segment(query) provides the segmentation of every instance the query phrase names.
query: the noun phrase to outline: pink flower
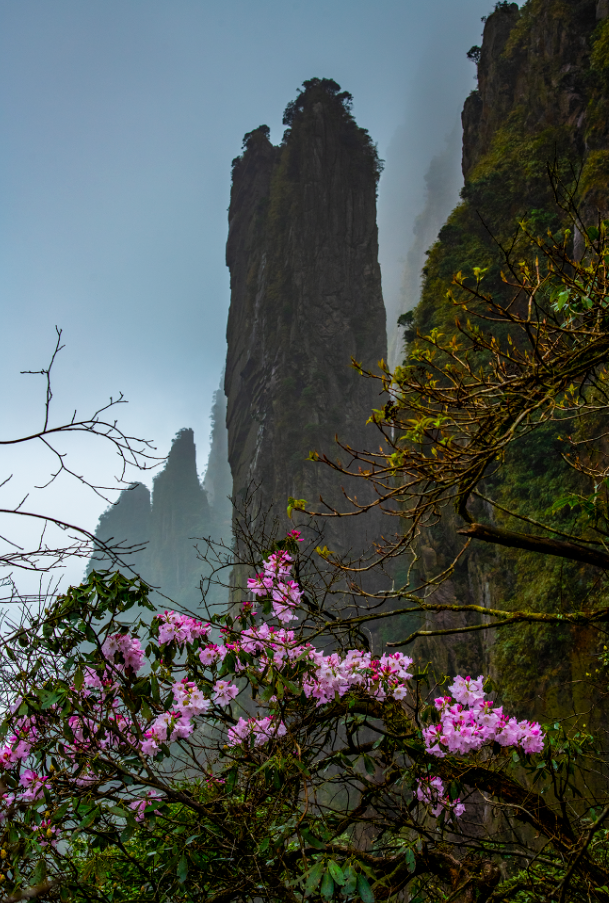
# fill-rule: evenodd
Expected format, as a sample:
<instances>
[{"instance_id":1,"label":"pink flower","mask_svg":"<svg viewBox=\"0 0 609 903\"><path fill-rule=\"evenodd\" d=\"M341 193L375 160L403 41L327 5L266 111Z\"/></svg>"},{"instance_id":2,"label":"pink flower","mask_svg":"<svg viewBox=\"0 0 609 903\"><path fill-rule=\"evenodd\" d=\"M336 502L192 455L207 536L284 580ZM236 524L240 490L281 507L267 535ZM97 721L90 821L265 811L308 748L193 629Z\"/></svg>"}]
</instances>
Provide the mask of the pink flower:
<instances>
[{"instance_id":1,"label":"pink flower","mask_svg":"<svg viewBox=\"0 0 609 903\"><path fill-rule=\"evenodd\" d=\"M274 738L284 736L287 731L284 722L277 722L272 715L259 719L253 719L253 733L255 746L261 745Z\"/></svg>"},{"instance_id":2,"label":"pink flower","mask_svg":"<svg viewBox=\"0 0 609 903\"><path fill-rule=\"evenodd\" d=\"M542 752L544 743L543 732L538 724L525 721L519 722L514 718L506 719L502 707L494 707L492 701L484 698L483 676L475 680L458 676L449 688L457 700L456 705L449 696L436 698L435 704L440 716L440 724L427 726L422 732L428 752L441 757L448 752L462 755L476 751L486 744L495 742L504 747L520 745L526 753Z\"/></svg>"},{"instance_id":3,"label":"pink flower","mask_svg":"<svg viewBox=\"0 0 609 903\"><path fill-rule=\"evenodd\" d=\"M418 786L415 795L417 799L430 807L433 815L437 818L444 811L458 818L465 812L465 806L461 803L459 798L451 801L449 796L445 791L444 782L437 776L430 778L420 778Z\"/></svg>"},{"instance_id":4,"label":"pink flower","mask_svg":"<svg viewBox=\"0 0 609 903\"><path fill-rule=\"evenodd\" d=\"M154 755L158 750L161 744L187 738L193 732L194 727L188 716L181 709L164 713L157 717L150 727L146 730L140 748L144 755Z\"/></svg>"},{"instance_id":5,"label":"pink flower","mask_svg":"<svg viewBox=\"0 0 609 903\"><path fill-rule=\"evenodd\" d=\"M204 624L200 621L174 611L166 611L157 617L160 621L159 634L159 644L163 645L167 643L174 642L179 646L192 643L195 639L207 636L211 628L211 624Z\"/></svg>"},{"instance_id":6,"label":"pink flower","mask_svg":"<svg viewBox=\"0 0 609 903\"><path fill-rule=\"evenodd\" d=\"M252 729L251 721L245 719L240 717L236 725L230 728L228 732L228 745L233 746L240 744L251 735Z\"/></svg>"},{"instance_id":7,"label":"pink flower","mask_svg":"<svg viewBox=\"0 0 609 903\"><path fill-rule=\"evenodd\" d=\"M292 571L292 557L284 550L280 550L271 554L263 563L264 576L277 580L290 576Z\"/></svg>"},{"instance_id":8,"label":"pink flower","mask_svg":"<svg viewBox=\"0 0 609 903\"><path fill-rule=\"evenodd\" d=\"M452 685L448 688L455 700L460 703L465 705L469 705L485 696L483 688L484 679L482 675L475 681L469 676L465 678L457 676Z\"/></svg>"},{"instance_id":9,"label":"pink flower","mask_svg":"<svg viewBox=\"0 0 609 903\"><path fill-rule=\"evenodd\" d=\"M221 648L214 644L209 644L204 648L199 650L198 654L201 662L206 668L214 664L223 657Z\"/></svg>"},{"instance_id":10,"label":"pink flower","mask_svg":"<svg viewBox=\"0 0 609 903\"><path fill-rule=\"evenodd\" d=\"M176 706L182 713L184 717L193 717L207 712L211 706L211 701L203 695L193 682L184 681L174 684L172 690Z\"/></svg>"},{"instance_id":11,"label":"pink flower","mask_svg":"<svg viewBox=\"0 0 609 903\"><path fill-rule=\"evenodd\" d=\"M145 814L146 807L152 804L156 801L162 798L160 794L153 790L151 790L146 792L145 797L142 799L134 801L130 803L130 808L135 810L135 819L139 822L143 821ZM154 812L155 816L160 814L159 810L155 810Z\"/></svg>"},{"instance_id":12,"label":"pink flower","mask_svg":"<svg viewBox=\"0 0 609 903\"><path fill-rule=\"evenodd\" d=\"M213 698L215 703L222 706L228 705L239 693L239 688L234 684L232 684L225 680L219 680L215 682L213 689L215 694Z\"/></svg>"},{"instance_id":13,"label":"pink flower","mask_svg":"<svg viewBox=\"0 0 609 903\"><path fill-rule=\"evenodd\" d=\"M35 802L43 798L44 794L44 785L50 778L40 776L28 768L21 774L19 785L25 789L20 795L20 799L25 802Z\"/></svg>"},{"instance_id":14,"label":"pink flower","mask_svg":"<svg viewBox=\"0 0 609 903\"><path fill-rule=\"evenodd\" d=\"M39 826L34 826L32 830L38 835L38 842L41 847L45 847L50 846L54 848L57 846L57 836L58 830L56 827L52 826L50 820L43 820Z\"/></svg>"},{"instance_id":15,"label":"pink flower","mask_svg":"<svg viewBox=\"0 0 609 903\"><path fill-rule=\"evenodd\" d=\"M272 589L274 581L272 577L263 574L259 574L254 578L248 578L247 583L247 587L250 592L256 596L266 596Z\"/></svg>"},{"instance_id":16,"label":"pink flower","mask_svg":"<svg viewBox=\"0 0 609 903\"><path fill-rule=\"evenodd\" d=\"M117 663L118 667L124 666L125 669L129 669L136 673L141 669L144 659L144 652L137 637L132 637L128 634L117 634L108 637L102 646L102 652L108 660L115 661L117 655L120 657Z\"/></svg>"}]
</instances>

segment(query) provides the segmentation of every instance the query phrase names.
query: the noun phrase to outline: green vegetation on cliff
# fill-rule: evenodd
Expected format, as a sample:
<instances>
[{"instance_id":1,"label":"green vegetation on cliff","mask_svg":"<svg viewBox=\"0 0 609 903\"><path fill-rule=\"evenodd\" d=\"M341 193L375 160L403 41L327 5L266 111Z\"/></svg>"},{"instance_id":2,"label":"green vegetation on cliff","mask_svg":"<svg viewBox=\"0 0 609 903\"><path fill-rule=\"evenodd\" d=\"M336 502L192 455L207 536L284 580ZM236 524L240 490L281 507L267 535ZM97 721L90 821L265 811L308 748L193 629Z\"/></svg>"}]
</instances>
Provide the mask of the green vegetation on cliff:
<instances>
[{"instance_id":1,"label":"green vegetation on cliff","mask_svg":"<svg viewBox=\"0 0 609 903\"><path fill-rule=\"evenodd\" d=\"M409 334L427 335L435 328L448 335L455 333L456 309L447 295L456 272L471 275L476 267L483 268L485 292L508 301L509 290L501 275L508 271L507 250L513 263L526 254L526 237L517 224L524 220L533 235L560 234L567 221L553 190L559 180L573 187L579 211L588 225L607 213L609 162L609 19L596 19L602 5L589 1L566 3L561 0L530 0L519 10L515 3L500 3L486 21L478 66L478 89L467 99L462 116L464 131L463 162L465 181L461 202L447 220L427 258L421 297ZM584 566L550 560L516 550L494 550L492 555L478 549L455 574L452 588L455 598L500 607L528 605L544 611L559 610L565 599L565 586L576 587L583 597L592 590L594 578ZM505 697L518 705L538 694L546 699L557 677L580 680L584 666L568 628L548 628L529 625L505 630L491 647L477 647L480 661L505 676ZM518 442L509 452L500 476L489 483L488 491L503 508L527 516L544 509L547 522L569 529L573 522L564 511L549 513L554 501L566 492L581 490L581 480L565 462L558 429L550 426ZM437 526L428 539L436 557L448 563L451 550L445 539L452 524ZM519 521L496 508L492 518L501 525L516 530ZM456 649L450 665L457 669L472 656ZM574 230L575 257L584 252L581 236Z\"/></svg>"}]
</instances>

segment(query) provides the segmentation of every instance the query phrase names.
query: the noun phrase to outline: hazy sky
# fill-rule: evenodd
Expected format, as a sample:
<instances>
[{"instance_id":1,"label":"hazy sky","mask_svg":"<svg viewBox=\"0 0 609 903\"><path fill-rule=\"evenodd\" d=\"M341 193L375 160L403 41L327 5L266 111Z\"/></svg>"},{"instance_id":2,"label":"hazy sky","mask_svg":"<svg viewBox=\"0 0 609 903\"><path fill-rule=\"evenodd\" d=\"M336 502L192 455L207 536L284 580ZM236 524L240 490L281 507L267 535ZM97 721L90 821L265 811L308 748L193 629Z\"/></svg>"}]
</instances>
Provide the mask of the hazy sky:
<instances>
[{"instance_id":1,"label":"hazy sky","mask_svg":"<svg viewBox=\"0 0 609 903\"><path fill-rule=\"evenodd\" d=\"M41 388L18 371L43 367L53 346L55 324L63 328L66 347L56 368L56 410L87 409L122 390L131 403L120 412L124 427L155 442L164 455L178 428L194 427L200 470L204 470L212 394L219 382L225 354L225 327L229 300L228 275L224 261L231 159L239 153L243 133L266 122L276 143L282 138L281 112L305 78L332 77L353 94L356 121L369 130L387 164L380 188L381 259L386 279L394 278L410 241L409 230L423 200L423 172L457 119L465 96L474 86L474 67L464 56L471 45L480 42L481 16L491 11L486 0L157 0L0 0L0 285L4 342L0 359L2 434L32 428L40 414ZM104 502L70 492L67 483L38 505L94 525ZM35 473L34 456L2 457L0 474L16 470L13 493L19 493ZM83 453L91 469L107 470L100 449Z\"/></svg>"}]
</instances>

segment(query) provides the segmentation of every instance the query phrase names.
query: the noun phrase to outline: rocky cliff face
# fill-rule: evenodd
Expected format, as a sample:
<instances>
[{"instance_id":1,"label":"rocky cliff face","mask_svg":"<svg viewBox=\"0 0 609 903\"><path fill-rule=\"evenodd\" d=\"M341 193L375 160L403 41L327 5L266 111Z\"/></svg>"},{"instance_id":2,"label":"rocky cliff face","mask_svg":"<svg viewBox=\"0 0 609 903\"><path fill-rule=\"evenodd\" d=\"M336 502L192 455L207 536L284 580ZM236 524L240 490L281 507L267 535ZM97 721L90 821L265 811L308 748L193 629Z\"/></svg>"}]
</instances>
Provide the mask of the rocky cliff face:
<instances>
[{"instance_id":1,"label":"rocky cliff face","mask_svg":"<svg viewBox=\"0 0 609 903\"><path fill-rule=\"evenodd\" d=\"M329 80L312 79L286 111L284 122L289 125L280 147L271 145L266 126L256 129L244 138L244 153L234 161L227 248L231 284L226 381L229 457L236 499L242 499L249 486L257 486L257 503L261 511L272 505L277 514L283 515L289 495L315 503L320 496L331 504L341 504L341 482L328 468L306 461L310 450L346 457L334 444L334 436L358 449L376 440L373 430L364 426L372 408L378 405L378 385L359 377L350 366L351 357L372 368L386 353L386 326L377 253L376 186L381 167L367 132L357 126L350 112L350 97ZM363 548L376 529L370 517L326 522L328 543L336 552Z\"/></svg>"},{"instance_id":2,"label":"rocky cliff face","mask_svg":"<svg viewBox=\"0 0 609 903\"><path fill-rule=\"evenodd\" d=\"M465 181L461 202L447 220L427 260L421 300L416 310L413 327L425 335L434 327L454 332L455 312L444 300L454 272L471 272L474 266L488 267L484 287L500 298L507 292L499 274L505 263L496 240L507 245L517 231L517 221L526 215L532 230L542 235L560 228L563 214L555 204L547 167L555 163L565 179L579 172L579 205L585 219L606 212L609 180L609 24L607 4L588 1L566 3L561 0L530 0L519 10L515 3L499 2L486 22L478 70L478 90L468 98L463 113L463 170ZM541 699L570 709L577 706L593 638L565 629L537 628L529 625L465 640L455 637L420 650L450 672L497 671L510 704L530 711ZM587 592L596 576L584 567L515 550L475 547L442 590L446 600L498 607L530 606L541 611L574 604ZM577 490L574 473L562 462L557 431L549 428L521 444L492 488L492 496L505 508L525 515L549 508L564 491ZM428 576L447 565L454 557L456 517L449 514L422 542L419 567L422 576ZM509 529L521 529L517 522L496 512L494 517ZM461 626L460 615L446 615L440 627ZM563 698L553 698L555 687L563 687Z\"/></svg>"},{"instance_id":3,"label":"rocky cliff face","mask_svg":"<svg viewBox=\"0 0 609 903\"><path fill-rule=\"evenodd\" d=\"M486 20L478 69L478 91L472 93L466 102L463 113L463 171L466 179L473 175L475 168L492 149L499 131L509 126L509 121L517 115L524 136L539 133L548 128L560 130L573 150L582 157L595 142L591 129L589 102L596 92L590 78L591 48L599 16L605 15L594 0L567 3L550 0L530 0L520 11L516 3L498 3L495 12ZM606 145L607 121L597 137Z\"/></svg>"}]
</instances>

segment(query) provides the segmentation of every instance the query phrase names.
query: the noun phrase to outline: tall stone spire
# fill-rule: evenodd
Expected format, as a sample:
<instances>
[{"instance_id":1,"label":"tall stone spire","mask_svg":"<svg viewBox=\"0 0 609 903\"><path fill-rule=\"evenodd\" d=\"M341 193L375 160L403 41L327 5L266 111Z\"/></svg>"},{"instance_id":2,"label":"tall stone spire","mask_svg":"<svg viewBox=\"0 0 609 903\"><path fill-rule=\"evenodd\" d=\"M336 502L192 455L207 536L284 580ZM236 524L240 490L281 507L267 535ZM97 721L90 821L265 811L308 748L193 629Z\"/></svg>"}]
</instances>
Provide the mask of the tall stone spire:
<instances>
[{"instance_id":1,"label":"tall stone spire","mask_svg":"<svg viewBox=\"0 0 609 903\"><path fill-rule=\"evenodd\" d=\"M289 127L280 146L272 146L266 125L245 135L243 155L234 161L227 252L231 281L226 382L229 459L237 504L251 485L258 485L258 505L285 516L287 497L305 498L315 506L321 496L332 505L346 507L341 487L346 481L327 467L306 460L312 449L346 461L347 457L335 443L335 437L359 450L379 443L374 428L365 425L373 407L379 407L379 383L360 377L351 366L351 357L371 368L386 355L386 322L381 290L376 217L376 189L381 166L368 133L357 125L350 111L351 97L330 79L311 79L286 110L283 121ZM377 535L377 518L362 517L326 521L328 546L337 551L360 551ZM368 487L361 479L348 488L362 499Z\"/></svg>"}]
</instances>

